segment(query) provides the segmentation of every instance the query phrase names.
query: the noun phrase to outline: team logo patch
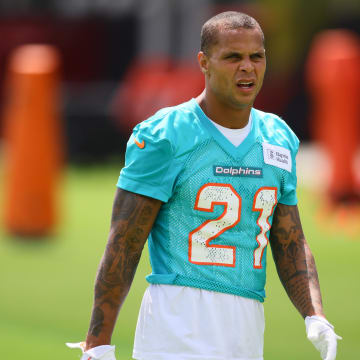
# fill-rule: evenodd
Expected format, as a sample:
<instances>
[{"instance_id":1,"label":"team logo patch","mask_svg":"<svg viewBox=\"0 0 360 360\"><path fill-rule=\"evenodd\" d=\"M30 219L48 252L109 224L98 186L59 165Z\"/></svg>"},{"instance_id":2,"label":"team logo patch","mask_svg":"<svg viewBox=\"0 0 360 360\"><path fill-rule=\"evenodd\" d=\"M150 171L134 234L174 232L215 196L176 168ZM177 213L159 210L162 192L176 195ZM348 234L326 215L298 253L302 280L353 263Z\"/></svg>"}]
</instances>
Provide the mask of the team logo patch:
<instances>
[{"instance_id":1,"label":"team logo patch","mask_svg":"<svg viewBox=\"0 0 360 360\"><path fill-rule=\"evenodd\" d=\"M216 165L214 165L213 168L213 172L214 176L235 177L250 177L261 178L263 177L263 173L262 168L254 167L231 166Z\"/></svg>"},{"instance_id":2,"label":"team logo patch","mask_svg":"<svg viewBox=\"0 0 360 360\"><path fill-rule=\"evenodd\" d=\"M140 143L136 138L137 137L134 137L134 141L137 146L141 149L143 149L145 146L145 142L143 139Z\"/></svg>"},{"instance_id":3,"label":"team logo patch","mask_svg":"<svg viewBox=\"0 0 360 360\"><path fill-rule=\"evenodd\" d=\"M291 172L292 168L292 160L290 150L286 148L274 145L267 143L263 143L263 150L264 162L267 164L275 166Z\"/></svg>"}]
</instances>

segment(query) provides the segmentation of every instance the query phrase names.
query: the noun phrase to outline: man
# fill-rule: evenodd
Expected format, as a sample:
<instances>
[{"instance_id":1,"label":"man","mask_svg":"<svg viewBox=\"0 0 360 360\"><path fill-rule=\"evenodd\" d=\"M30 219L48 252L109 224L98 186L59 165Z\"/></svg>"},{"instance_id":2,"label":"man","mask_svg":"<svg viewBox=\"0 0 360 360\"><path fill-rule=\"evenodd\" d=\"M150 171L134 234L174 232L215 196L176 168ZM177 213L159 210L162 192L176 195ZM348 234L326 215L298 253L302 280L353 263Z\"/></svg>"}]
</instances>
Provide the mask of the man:
<instances>
[{"instance_id":1,"label":"man","mask_svg":"<svg viewBox=\"0 0 360 360\"><path fill-rule=\"evenodd\" d=\"M210 19L203 26L198 61L205 78L205 89L202 94L186 103L161 110L149 119L137 125L128 143L125 166L120 175L113 210L111 229L106 249L96 279L94 305L86 343L70 345L81 347L84 352L83 359L115 359L111 337L119 310L128 292L148 234L152 273L146 278L150 284L144 295L137 326L133 355L135 359L155 360L190 359L263 360L263 341L264 323L263 306L268 235L279 277L291 300L305 320L308 337L321 353L322 359L335 360L337 336L324 316L317 273L313 257L304 237L297 207L295 158L298 148L298 139L283 121L276 116L256 110L252 106L262 85L266 64L263 31L253 18L239 12L224 12Z\"/></svg>"}]
</instances>

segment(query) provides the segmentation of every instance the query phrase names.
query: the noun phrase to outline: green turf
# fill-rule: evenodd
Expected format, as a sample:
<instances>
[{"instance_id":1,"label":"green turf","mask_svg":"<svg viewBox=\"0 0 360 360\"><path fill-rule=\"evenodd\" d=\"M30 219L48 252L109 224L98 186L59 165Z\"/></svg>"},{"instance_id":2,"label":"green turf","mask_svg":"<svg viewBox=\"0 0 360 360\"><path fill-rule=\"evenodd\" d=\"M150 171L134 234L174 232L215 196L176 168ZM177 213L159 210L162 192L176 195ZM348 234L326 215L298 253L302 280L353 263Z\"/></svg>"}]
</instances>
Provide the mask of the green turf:
<instances>
[{"instance_id":1,"label":"green turf","mask_svg":"<svg viewBox=\"0 0 360 360\"><path fill-rule=\"evenodd\" d=\"M7 235L2 226L0 235L0 357L7 360L78 359L80 355L74 350L67 349L63 344L67 341L81 341L86 334L91 308L93 283L97 267L106 242L113 196L119 169L114 166L86 168L69 168L64 176L62 195L62 218L56 236L38 241L20 241ZM344 339L339 346L339 360L353 360L359 357L356 344L360 333L360 312L357 304L360 293L358 259L360 252L360 236L350 236L340 229L328 231L326 221L317 227L316 215L319 211L317 196L308 190L300 189L299 194L303 223L307 237L316 258L323 294L326 313ZM321 358L306 338L303 321L289 302L278 280L269 254L269 265L267 291L268 297L265 303L266 322L265 349L265 360L313 360ZM133 336L139 304L146 285L144 277L150 270L145 250L132 288L120 315L113 338L113 343L117 345L118 360L130 359Z\"/></svg>"}]
</instances>

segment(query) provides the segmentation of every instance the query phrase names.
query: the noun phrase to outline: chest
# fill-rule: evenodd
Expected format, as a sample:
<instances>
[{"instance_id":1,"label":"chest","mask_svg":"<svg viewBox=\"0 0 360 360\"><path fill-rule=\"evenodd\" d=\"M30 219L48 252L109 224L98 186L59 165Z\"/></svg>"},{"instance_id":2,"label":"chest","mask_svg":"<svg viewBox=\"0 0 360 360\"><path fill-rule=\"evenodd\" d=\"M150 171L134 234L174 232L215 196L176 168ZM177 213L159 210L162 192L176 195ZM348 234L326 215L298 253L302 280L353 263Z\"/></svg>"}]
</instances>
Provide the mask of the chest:
<instances>
[{"instance_id":1,"label":"chest","mask_svg":"<svg viewBox=\"0 0 360 360\"><path fill-rule=\"evenodd\" d=\"M255 143L243 157L239 158L235 158L228 154L215 143L210 143L202 148L198 149L187 159L182 171L176 182L175 193L180 195L189 199L189 206L194 206L205 193L207 197L217 203L235 202L240 201L243 207L252 207L256 201L256 196L263 189L274 189L277 198L281 197L285 180L286 182L287 171L276 166L265 162L263 148L261 143ZM273 203L273 197L271 197L270 202Z\"/></svg>"}]
</instances>

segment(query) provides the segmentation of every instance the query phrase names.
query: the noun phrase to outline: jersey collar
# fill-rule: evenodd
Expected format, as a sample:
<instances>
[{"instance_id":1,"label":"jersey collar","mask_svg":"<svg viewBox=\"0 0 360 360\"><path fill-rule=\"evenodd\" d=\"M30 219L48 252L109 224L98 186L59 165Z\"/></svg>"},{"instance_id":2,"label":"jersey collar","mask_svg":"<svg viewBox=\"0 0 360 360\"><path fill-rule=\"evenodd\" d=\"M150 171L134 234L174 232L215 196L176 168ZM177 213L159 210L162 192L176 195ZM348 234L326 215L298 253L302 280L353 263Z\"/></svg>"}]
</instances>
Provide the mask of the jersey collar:
<instances>
[{"instance_id":1,"label":"jersey collar","mask_svg":"<svg viewBox=\"0 0 360 360\"><path fill-rule=\"evenodd\" d=\"M195 112L201 123L207 130L214 139L219 145L225 151L236 160L241 160L248 152L255 143L258 136L258 120L256 110L252 107L250 115L252 120L250 132L247 136L239 146L234 146L216 127L210 120L203 111L197 102L195 98L190 100L193 106Z\"/></svg>"}]
</instances>

